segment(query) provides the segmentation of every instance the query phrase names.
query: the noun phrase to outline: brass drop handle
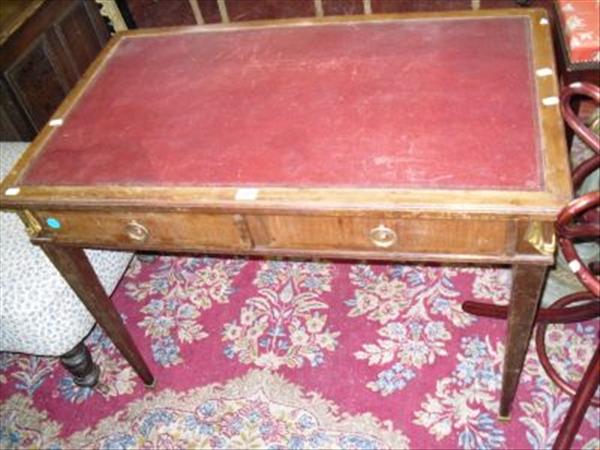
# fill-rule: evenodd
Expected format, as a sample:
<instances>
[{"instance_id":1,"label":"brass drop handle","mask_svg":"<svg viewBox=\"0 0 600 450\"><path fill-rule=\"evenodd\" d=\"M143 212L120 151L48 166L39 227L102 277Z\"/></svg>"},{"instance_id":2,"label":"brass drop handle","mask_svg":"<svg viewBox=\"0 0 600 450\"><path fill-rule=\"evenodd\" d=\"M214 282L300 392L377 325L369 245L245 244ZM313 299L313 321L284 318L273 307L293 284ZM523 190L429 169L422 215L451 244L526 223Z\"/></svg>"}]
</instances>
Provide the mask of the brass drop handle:
<instances>
[{"instance_id":1,"label":"brass drop handle","mask_svg":"<svg viewBox=\"0 0 600 450\"><path fill-rule=\"evenodd\" d=\"M371 241L376 247L383 248L388 248L395 244L397 240L397 236L395 232L391 229L382 224L372 229L369 234Z\"/></svg>"},{"instance_id":2,"label":"brass drop handle","mask_svg":"<svg viewBox=\"0 0 600 450\"><path fill-rule=\"evenodd\" d=\"M149 235L147 228L142 225L134 220L132 220L125 226L125 231L128 237L133 240L138 242L142 242L146 241Z\"/></svg>"}]
</instances>

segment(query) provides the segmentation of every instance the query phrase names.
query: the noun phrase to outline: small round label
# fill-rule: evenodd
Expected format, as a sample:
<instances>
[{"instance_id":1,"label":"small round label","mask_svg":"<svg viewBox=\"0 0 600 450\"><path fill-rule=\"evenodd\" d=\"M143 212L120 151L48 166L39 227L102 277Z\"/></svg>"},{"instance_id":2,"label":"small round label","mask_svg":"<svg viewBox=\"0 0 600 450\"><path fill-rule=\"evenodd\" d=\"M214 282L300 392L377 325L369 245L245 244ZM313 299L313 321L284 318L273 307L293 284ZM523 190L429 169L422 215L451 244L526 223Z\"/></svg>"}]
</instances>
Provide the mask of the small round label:
<instances>
[{"instance_id":1,"label":"small round label","mask_svg":"<svg viewBox=\"0 0 600 450\"><path fill-rule=\"evenodd\" d=\"M61 228L61 224L59 220L55 218L47 218L46 221L47 225L51 228L53 229L57 229Z\"/></svg>"}]
</instances>

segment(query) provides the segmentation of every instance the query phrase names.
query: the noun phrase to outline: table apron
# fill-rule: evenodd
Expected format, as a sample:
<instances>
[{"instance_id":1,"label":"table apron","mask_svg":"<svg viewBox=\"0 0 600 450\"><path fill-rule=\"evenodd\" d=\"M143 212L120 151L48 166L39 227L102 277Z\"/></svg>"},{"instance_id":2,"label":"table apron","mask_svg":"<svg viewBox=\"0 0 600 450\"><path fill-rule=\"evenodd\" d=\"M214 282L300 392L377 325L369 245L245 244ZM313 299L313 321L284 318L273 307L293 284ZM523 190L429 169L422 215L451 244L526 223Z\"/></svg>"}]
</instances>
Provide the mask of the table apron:
<instances>
[{"instance_id":1,"label":"table apron","mask_svg":"<svg viewBox=\"0 0 600 450\"><path fill-rule=\"evenodd\" d=\"M255 213L251 214L209 213L194 211L160 212L145 212L44 210L29 212L29 228L36 230L33 241L101 248L234 254L261 254L265 255L331 257L362 259L468 262L532 263L552 264L554 251L552 223L516 218L445 217L439 218L397 216L375 212L365 215L315 213L311 214Z\"/></svg>"}]
</instances>

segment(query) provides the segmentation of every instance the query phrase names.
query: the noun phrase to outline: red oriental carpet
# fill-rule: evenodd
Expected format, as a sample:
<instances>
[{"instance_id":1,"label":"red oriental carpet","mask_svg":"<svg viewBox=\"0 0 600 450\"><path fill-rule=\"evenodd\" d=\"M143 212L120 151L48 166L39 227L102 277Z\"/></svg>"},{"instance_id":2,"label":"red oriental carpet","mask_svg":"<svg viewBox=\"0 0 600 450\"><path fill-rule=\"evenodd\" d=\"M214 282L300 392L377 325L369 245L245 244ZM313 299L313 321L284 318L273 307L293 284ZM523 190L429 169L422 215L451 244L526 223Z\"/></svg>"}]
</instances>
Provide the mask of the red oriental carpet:
<instances>
[{"instance_id":1,"label":"red oriental carpet","mask_svg":"<svg viewBox=\"0 0 600 450\"><path fill-rule=\"evenodd\" d=\"M496 303L506 303L510 285L510 271L490 268L363 264L352 262L298 262L252 259L160 257L150 264L135 259L113 298L158 380L154 390L145 388L98 326L86 341L102 370L101 385L95 390L76 387L56 359L2 354L0 361L0 448L144 448L343 448L352 449L385 448L440 449L509 448L513 449L550 448L571 400L548 380L531 348L509 422L497 421L505 322L472 317L462 312L459 305L467 298ZM552 361L572 380L579 379L596 345L597 323L590 322L574 326L551 326L547 337ZM574 444L576 448L600 448L598 409L590 408Z\"/></svg>"}]
</instances>

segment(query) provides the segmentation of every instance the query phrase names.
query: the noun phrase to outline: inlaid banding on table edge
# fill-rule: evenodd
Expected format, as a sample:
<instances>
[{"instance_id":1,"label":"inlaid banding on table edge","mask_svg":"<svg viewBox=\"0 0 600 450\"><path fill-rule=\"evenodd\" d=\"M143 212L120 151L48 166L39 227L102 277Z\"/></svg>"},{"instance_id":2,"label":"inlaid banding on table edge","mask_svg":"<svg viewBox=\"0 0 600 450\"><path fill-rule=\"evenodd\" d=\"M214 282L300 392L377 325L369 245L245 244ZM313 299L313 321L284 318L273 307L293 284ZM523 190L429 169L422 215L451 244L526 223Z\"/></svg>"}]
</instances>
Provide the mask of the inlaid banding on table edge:
<instances>
[{"instance_id":1,"label":"inlaid banding on table edge","mask_svg":"<svg viewBox=\"0 0 600 450\"><path fill-rule=\"evenodd\" d=\"M235 201L237 188L170 187L116 186L82 187L76 186L25 186L19 189L20 195L16 197L4 196L3 203L6 208L39 208L52 203L57 208L87 209L108 207L117 209L166 211L182 209L216 211L235 211L239 212L261 210L284 211L334 211L339 214L376 211L403 216L442 217L453 217L467 214L471 217L490 218L496 216L527 217L539 219L553 219L564 203L570 199L565 192L561 195L540 191L535 192L474 190L470 191L374 189L315 189L275 188L261 189L260 198L250 201Z\"/></svg>"}]
</instances>

